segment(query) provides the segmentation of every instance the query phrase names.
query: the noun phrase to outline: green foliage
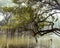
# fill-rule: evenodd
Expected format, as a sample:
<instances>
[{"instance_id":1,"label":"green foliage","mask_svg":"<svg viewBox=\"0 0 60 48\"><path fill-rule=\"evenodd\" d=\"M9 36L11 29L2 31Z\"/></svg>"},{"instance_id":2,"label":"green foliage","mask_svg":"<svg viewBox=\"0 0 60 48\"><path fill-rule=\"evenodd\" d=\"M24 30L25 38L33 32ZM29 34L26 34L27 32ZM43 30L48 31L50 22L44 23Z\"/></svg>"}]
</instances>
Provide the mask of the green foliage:
<instances>
[{"instance_id":1,"label":"green foliage","mask_svg":"<svg viewBox=\"0 0 60 48\"><path fill-rule=\"evenodd\" d=\"M20 4L19 0L12 0L14 3L19 4Z\"/></svg>"},{"instance_id":2,"label":"green foliage","mask_svg":"<svg viewBox=\"0 0 60 48\"><path fill-rule=\"evenodd\" d=\"M3 7L3 10L6 12L12 12L14 8L12 7Z\"/></svg>"},{"instance_id":3,"label":"green foliage","mask_svg":"<svg viewBox=\"0 0 60 48\"><path fill-rule=\"evenodd\" d=\"M21 4L23 2L28 2L29 3L35 1L33 0L11 0L14 2L12 3Z\"/></svg>"},{"instance_id":4,"label":"green foliage","mask_svg":"<svg viewBox=\"0 0 60 48\"><path fill-rule=\"evenodd\" d=\"M30 18L33 16L33 12L32 8L28 7L26 8L16 9L15 13L15 17L11 20L14 20L16 24L18 21L20 25L21 26L24 24L31 22L32 19Z\"/></svg>"},{"instance_id":5,"label":"green foliage","mask_svg":"<svg viewBox=\"0 0 60 48\"><path fill-rule=\"evenodd\" d=\"M14 28L15 29L19 27L23 27L27 24L31 22L32 22L32 18L34 14L33 10L34 11L31 7L28 7L18 8L17 7L14 11L12 6L12 8L10 7L6 7L2 9L6 12L11 12L15 15L11 17L5 26L1 27L4 29L9 29L7 28L13 29ZM12 12L13 11L15 12Z\"/></svg>"}]
</instances>

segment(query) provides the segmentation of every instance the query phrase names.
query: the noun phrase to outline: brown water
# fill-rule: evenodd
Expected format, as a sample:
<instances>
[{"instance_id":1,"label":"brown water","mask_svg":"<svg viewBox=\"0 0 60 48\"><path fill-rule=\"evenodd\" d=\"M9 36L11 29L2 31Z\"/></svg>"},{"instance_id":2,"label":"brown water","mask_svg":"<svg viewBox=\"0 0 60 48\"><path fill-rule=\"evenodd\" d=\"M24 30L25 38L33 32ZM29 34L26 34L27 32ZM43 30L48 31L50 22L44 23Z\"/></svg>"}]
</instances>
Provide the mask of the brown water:
<instances>
[{"instance_id":1,"label":"brown water","mask_svg":"<svg viewBox=\"0 0 60 48\"><path fill-rule=\"evenodd\" d=\"M51 35L46 35L42 37L40 37L38 38L38 42L36 43L35 39L32 37L26 37L22 36L18 38L19 37L14 37L13 39L5 37L7 36L5 35L0 35L0 48L60 48L60 37L59 37L55 35L49 36Z\"/></svg>"}]
</instances>

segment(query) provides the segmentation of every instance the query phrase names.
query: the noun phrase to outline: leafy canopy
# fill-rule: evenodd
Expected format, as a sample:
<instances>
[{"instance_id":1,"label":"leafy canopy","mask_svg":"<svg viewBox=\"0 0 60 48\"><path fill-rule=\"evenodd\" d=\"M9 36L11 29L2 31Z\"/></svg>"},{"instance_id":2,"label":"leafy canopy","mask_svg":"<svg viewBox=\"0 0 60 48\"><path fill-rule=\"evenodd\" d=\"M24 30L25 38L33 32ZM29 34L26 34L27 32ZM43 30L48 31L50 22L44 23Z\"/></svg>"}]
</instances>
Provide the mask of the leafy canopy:
<instances>
[{"instance_id":1,"label":"leafy canopy","mask_svg":"<svg viewBox=\"0 0 60 48\"><path fill-rule=\"evenodd\" d=\"M4 12L8 12L11 13L12 11L13 16L11 17L7 23L7 24L2 27L4 29L14 29L22 27L23 28L27 27L28 23L29 24L32 25L32 22L35 29L33 30L37 32L38 31L39 31L46 26L50 26L52 22L51 22L46 19L50 16L46 17L44 17L46 16L41 13L42 14L38 14L37 10L38 12L40 9L40 11L44 11L48 13L50 11L48 10L49 11L43 10L41 9L45 6L40 2L40 3L39 7L34 8L32 7L35 3L34 4L33 0L29 0L27 1L23 0L24 1L20 2L21 0L13 0L13 3L15 3L19 6L9 7L4 7L3 10ZM27 7L21 7L21 3L23 3L23 2L27 4ZM53 20L55 19L54 16L51 16ZM57 18L56 21L58 20ZM43 12L43 13L44 13L45 12ZM31 23L31 24L30 24L30 23Z\"/></svg>"}]
</instances>

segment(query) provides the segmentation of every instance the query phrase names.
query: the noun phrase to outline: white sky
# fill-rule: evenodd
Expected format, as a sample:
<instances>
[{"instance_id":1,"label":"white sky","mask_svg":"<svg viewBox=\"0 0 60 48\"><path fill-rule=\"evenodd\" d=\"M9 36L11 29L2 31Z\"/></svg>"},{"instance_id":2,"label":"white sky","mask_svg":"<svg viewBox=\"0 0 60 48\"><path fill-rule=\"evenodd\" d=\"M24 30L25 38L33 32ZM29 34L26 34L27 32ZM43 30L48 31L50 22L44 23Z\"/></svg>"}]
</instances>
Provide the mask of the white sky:
<instances>
[{"instance_id":1,"label":"white sky","mask_svg":"<svg viewBox=\"0 0 60 48\"><path fill-rule=\"evenodd\" d=\"M4 18L3 14L1 12L0 14L0 20L1 22Z\"/></svg>"},{"instance_id":2,"label":"white sky","mask_svg":"<svg viewBox=\"0 0 60 48\"><path fill-rule=\"evenodd\" d=\"M14 6L15 4L11 2L13 1L10 0L0 0L0 6Z\"/></svg>"}]
</instances>

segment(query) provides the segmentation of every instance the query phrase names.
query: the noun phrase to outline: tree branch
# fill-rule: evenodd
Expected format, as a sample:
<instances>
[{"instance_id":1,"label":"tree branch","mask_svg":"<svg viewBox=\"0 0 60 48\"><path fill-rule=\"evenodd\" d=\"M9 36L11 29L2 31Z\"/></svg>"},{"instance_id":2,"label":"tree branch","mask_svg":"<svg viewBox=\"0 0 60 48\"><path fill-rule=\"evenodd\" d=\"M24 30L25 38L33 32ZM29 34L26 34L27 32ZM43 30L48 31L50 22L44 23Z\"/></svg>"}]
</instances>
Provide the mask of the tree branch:
<instances>
[{"instance_id":1,"label":"tree branch","mask_svg":"<svg viewBox=\"0 0 60 48\"><path fill-rule=\"evenodd\" d=\"M37 21L39 22L42 22L46 21L47 18L55 14L60 13L60 12L55 12L51 14L50 14L45 18L41 21Z\"/></svg>"},{"instance_id":2,"label":"tree branch","mask_svg":"<svg viewBox=\"0 0 60 48\"><path fill-rule=\"evenodd\" d=\"M52 28L54 29L45 30L37 31L39 32L35 33L35 35L40 34L41 36L48 33L56 31L60 31L60 29L56 28Z\"/></svg>"},{"instance_id":3,"label":"tree branch","mask_svg":"<svg viewBox=\"0 0 60 48\"><path fill-rule=\"evenodd\" d=\"M58 31L54 31L55 34L60 37L59 33L60 34L60 33L56 32Z\"/></svg>"}]
</instances>

